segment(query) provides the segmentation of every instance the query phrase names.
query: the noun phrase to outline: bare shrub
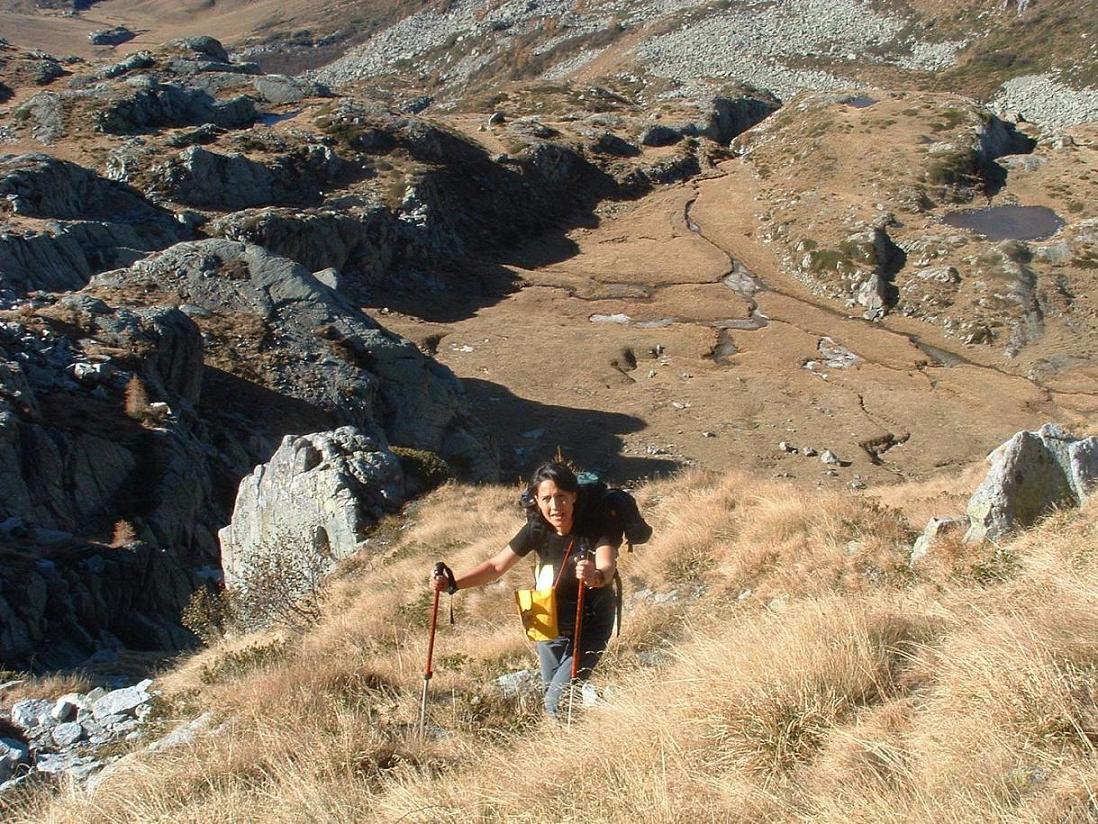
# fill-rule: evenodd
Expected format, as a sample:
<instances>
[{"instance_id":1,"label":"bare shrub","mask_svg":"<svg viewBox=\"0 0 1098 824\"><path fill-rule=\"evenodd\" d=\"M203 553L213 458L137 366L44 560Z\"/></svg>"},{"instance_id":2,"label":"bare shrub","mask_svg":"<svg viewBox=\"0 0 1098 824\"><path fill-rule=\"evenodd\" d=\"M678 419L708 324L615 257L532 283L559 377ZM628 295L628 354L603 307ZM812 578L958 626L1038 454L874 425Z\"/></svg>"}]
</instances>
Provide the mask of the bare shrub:
<instances>
[{"instance_id":1,"label":"bare shrub","mask_svg":"<svg viewBox=\"0 0 1098 824\"><path fill-rule=\"evenodd\" d=\"M140 422L144 422L151 417L150 401L147 390L143 382L138 376L134 374L127 383L124 392L124 411L127 416Z\"/></svg>"},{"instance_id":2,"label":"bare shrub","mask_svg":"<svg viewBox=\"0 0 1098 824\"><path fill-rule=\"evenodd\" d=\"M137 532L132 522L124 519L120 519L114 523L110 547L117 548L121 548L129 545L133 543L137 540Z\"/></svg>"},{"instance_id":3,"label":"bare shrub","mask_svg":"<svg viewBox=\"0 0 1098 824\"><path fill-rule=\"evenodd\" d=\"M275 639L268 642L259 642L237 650L227 650L221 653L209 664L203 664L200 673L200 680L206 684L214 684L240 677L258 668L282 661L288 656L290 647L288 641L281 639Z\"/></svg>"},{"instance_id":4,"label":"bare shrub","mask_svg":"<svg viewBox=\"0 0 1098 824\"><path fill-rule=\"evenodd\" d=\"M279 535L266 538L250 550L246 569L239 581L228 593L234 625L243 630L252 630L276 625L300 632L317 623L321 617L323 578L333 565L326 534L321 529L313 540Z\"/></svg>"}]
</instances>

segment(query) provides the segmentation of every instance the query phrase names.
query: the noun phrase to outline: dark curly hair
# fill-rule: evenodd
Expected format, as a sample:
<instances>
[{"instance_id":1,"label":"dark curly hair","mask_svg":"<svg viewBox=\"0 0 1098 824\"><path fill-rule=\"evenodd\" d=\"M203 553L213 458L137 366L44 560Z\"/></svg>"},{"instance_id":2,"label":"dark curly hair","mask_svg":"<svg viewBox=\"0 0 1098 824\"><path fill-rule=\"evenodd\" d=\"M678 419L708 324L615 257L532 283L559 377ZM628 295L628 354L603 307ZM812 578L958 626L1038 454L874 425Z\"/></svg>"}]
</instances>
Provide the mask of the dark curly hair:
<instances>
[{"instance_id":1,"label":"dark curly hair","mask_svg":"<svg viewBox=\"0 0 1098 824\"><path fill-rule=\"evenodd\" d=\"M552 480L560 490L578 494L580 488L578 480L571 468L560 462L553 461L545 463L534 472L528 490L533 494L541 483L546 480Z\"/></svg>"}]
</instances>

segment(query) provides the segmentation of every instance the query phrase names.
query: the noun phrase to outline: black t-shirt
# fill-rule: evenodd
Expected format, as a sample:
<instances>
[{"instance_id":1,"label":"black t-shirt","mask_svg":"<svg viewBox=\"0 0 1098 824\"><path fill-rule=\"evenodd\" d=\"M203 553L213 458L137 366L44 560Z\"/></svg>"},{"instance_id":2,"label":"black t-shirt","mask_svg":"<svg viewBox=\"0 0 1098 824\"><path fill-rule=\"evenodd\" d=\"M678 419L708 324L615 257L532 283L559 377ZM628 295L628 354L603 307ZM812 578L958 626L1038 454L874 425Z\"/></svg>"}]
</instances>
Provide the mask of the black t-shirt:
<instances>
[{"instance_id":1,"label":"black t-shirt","mask_svg":"<svg viewBox=\"0 0 1098 824\"><path fill-rule=\"evenodd\" d=\"M522 527L508 545L518 555L524 557L532 552L536 552L535 583L536 588L549 588L559 579L556 592L559 632L569 638L574 632L579 583L575 573L575 566L586 550L593 560L596 547L603 545L617 546L612 538L605 535L581 535L574 532L567 535L558 535L545 524L532 520ZM608 585L599 588L587 589L584 596L584 637L596 632L609 631L615 619L615 604L613 588ZM561 565L567 553L567 566L561 575Z\"/></svg>"}]
</instances>

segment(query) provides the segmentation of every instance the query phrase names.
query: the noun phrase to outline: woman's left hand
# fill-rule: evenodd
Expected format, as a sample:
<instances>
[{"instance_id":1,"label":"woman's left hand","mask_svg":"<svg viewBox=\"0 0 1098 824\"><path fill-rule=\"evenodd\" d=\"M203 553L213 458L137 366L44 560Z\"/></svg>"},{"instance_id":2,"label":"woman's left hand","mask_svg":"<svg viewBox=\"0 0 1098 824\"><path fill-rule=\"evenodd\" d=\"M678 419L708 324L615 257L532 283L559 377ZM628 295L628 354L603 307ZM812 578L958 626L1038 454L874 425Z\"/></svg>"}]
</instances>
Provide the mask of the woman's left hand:
<instances>
[{"instance_id":1,"label":"woman's left hand","mask_svg":"<svg viewBox=\"0 0 1098 824\"><path fill-rule=\"evenodd\" d=\"M576 578L588 587L597 587L602 585L604 579L602 573L595 564L594 560L588 559L583 559L576 563Z\"/></svg>"}]
</instances>

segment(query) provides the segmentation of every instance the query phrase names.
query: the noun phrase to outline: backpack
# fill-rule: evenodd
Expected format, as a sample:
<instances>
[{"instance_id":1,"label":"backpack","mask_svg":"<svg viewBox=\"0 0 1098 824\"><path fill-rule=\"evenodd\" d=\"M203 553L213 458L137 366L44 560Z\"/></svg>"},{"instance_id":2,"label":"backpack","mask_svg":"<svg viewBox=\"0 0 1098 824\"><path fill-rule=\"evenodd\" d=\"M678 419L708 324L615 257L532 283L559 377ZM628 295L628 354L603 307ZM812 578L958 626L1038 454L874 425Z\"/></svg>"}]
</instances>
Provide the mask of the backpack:
<instances>
[{"instance_id":1,"label":"backpack","mask_svg":"<svg viewBox=\"0 0 1098 824\"><path fill-rule=\"evenodd\" d=\"M605 534L617 542L624 542L629 552L633 552L633 545L646 543L651 537L652 529L642 516L635 498L626 490L614 487L609 487L595 476L583 472L580 478L581 499L585 500L585 516L593 518L600 522Z\"/></svg>"}]
</instances>

